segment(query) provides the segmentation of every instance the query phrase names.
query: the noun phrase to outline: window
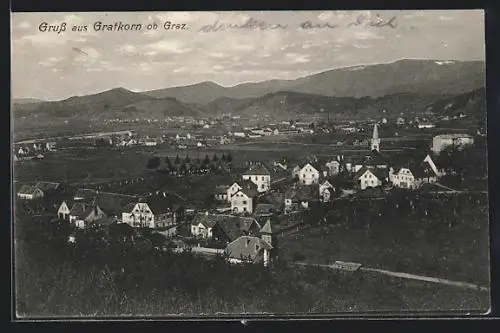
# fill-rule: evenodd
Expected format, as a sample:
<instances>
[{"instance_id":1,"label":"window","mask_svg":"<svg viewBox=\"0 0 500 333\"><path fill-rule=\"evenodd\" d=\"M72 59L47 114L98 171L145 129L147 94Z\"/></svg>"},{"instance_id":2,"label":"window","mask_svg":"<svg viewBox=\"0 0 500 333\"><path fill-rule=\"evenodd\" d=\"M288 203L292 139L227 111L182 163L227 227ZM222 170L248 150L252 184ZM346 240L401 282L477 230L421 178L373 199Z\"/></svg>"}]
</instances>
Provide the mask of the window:
<instances>
[{"instance_id":1,"label":"window","mask_svg":"<svg viewBox=\"0 0 500 333\"><path fill-rule=\"evenodd\" d=\"M265 188L264 184L261 184L261 189L264 189Z\"/></svg>"},{"instance_id":2,"label":"window","mask_svg":"<svg viewBox=\"0 0 500 333\"><path fill-rule=\"evenodd\" d=\"M264 181L265 179L264 175L263 177L262 175L261 180Z\"/></svg>"},{"instance_id":3,"label":"window","mask_svg":"<svg viewBox=\"0 0 500 333\"><path fill-rule=\"evenodd\" d=\"M305 178L307 176L304 174L303 173L302 178Z\"/></svg>"},{"instance_id":4,"label":"window","mask_svg":"<svg viewBox=\"0 0 500 333\"><path fill-rule=\"evenodd\" d=\"M246 206L245 208L244 206L243 211L245 211L246 213L247 209Z\"/></svg>"},{"instance_id":5,"label":"window","mask_svg":"<svg viewBox=\"0 0 500 333\"><path fill-rule=\"evenodd\" d=\"M245 205L247 204L247 201L243 200L245 201L242 201L242 204Z\"/></svg>"}]
</instances>

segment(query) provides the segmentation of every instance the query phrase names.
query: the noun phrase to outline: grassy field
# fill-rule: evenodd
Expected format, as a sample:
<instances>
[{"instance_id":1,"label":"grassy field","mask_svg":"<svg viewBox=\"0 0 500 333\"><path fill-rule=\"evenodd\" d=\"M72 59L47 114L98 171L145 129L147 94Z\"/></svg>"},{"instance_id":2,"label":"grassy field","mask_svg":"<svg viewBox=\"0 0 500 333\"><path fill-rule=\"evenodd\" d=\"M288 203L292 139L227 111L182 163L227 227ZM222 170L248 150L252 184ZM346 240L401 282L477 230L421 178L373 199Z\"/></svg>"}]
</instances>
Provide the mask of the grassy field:
<instances>
[{"instance_id":1,"label":"grassy field","mask_svg":"<svg viewBox=\"0 0 500 333\"><path fill-rule=\"evenodd\" d=\"M16 311L18 316L26 318L41 318L55 316L82 317L123 316L171 316L194 315L212 316L223 314L276 314L389 313L411 313L424 315L429 312L457 313L486 311L489 307L488 293L417 281L412 281L363 272L344 272L313 267L305 268L291 267L282 262L268 271L257 265L242 265L230 266L221 261L208 261L188 255L177 255L115 244L106 248L100 241L93 245L81 239L82 247L69 247L61 242L64 238L48 228L38 230L29 220L31 231L21 230L17 233L16 264Z\"/></svg>"},{"instance_id":2,"label":"grassy field","mask_svg":"<svg viewBox=\"0 0 500 333\"><path fill-rule=\"evenodd\" d=\"M456 208L439 209L433 214L425 215L425 207L416 202L416 209L411 212L399 213L394 207L392 212L378 207L371 212L363 213L360 207L357 218L364 220L354 225L352 220L348 221L347 214L340 210L328 224L312 227L294 234L284 235L279 242L282 255L289 260L298 259L308 262L326 264L336 260L357 262L367 266L480 284L489 286L489 228L487 203L483 198L482 203L448 202ZM354 205L351 210L351 218L353 210L358 210ZM369 220L370 228L366 227Z\"/></svg>"}]
</instances>

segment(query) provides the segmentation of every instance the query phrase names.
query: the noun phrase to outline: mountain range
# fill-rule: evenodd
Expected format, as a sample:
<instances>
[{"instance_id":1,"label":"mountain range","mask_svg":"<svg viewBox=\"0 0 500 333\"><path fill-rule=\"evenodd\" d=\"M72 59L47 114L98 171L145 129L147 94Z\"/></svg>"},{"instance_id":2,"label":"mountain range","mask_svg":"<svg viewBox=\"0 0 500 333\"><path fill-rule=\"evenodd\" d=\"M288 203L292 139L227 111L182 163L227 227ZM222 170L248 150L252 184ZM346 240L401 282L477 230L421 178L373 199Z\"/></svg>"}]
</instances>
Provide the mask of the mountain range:
<instances>
[{"instance_id":1,"label":"mountain range","mask_svg":"<svg viewBox=\"0 0 500 333\"><path fill-rule=\"evenodd\" d=\"M247 117L288 117L301 114L327 113L335 117L373 116L401 114L423 111L435 103L483 88L485 84L485 70L484 62L469 62L418 60L403 60L388 64L351 67L332 70L292 80L273 80L256 83L248 83L226 88L211 82L204 82L194 85L142 92L133 92L124 88L117 88L86 96L76 96L60 101L48 102L26 99L13 101L14 118L22 122L41 122L45 120L90 119L107 119L164 118L168 116L183 116L204 117L226 113L238 114ZM436 104L436 110L441 108Z\"/></svg>"},{"instance_id":2,"label":"mountain range","mask_svg":"<svg viewBox=\"0 0 500 333\"><path fill-rule=\"evenodd\" d=\"M459 62L455 61L419 60L401 60L392 63L363 66L357 66L335 69L291 80L272 80L255 83L245 83L230 87L223 87L213 82L204 82L187 86L162 89L142 92L147 95L154 97L172 97L187 103L205 104L222 97L235 98L252 98L279 91L287 91L336 97L376 97L407 92L415 92L425 94L457 94L469 91L485 85L485 63L480 61Z\"/></svg>"}]
</instances>

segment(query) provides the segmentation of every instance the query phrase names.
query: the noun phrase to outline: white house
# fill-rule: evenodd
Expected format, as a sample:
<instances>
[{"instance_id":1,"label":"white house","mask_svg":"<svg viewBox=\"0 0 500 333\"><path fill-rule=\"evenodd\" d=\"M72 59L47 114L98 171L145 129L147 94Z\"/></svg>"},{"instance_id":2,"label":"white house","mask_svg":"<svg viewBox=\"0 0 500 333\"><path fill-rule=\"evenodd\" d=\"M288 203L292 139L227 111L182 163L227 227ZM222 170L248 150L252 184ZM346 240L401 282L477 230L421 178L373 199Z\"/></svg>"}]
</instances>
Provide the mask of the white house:
<instances>
[{"instance_id":1,"label":"white house","mask_svg":"<svg viewBox=\"0 0 500 333\"><path fill-rule=\"evenodd\" d=\"M356 174L354 178L356 182L358 187L362 190L371 187L377 187L382 185L387 178L383 173L383 171L378 169L370 168L363 166Z\"/></svg>"},{"instance_id":2,"label":"white house","mask_svg":"<svg viewBox=\"0 0 500 333\"><path fill-rule=\"evenodd\" d=\"M101 219L106 218L106 215L101 209L98 205L93 205L82 203L75 203L68 214L69 222L73 224L79 228L85 228L91 223L95 222Z\"/></svg>"},{"instance_id":3,"label":"white house","mask_svg":"<svg viewBox=\"0 0 500 333\"><path fill-rule=\"evenodd\" d=\"M420 163L410 163L401 167L391 167L389 170L389 180L392 184L395 187L411 189L417 189L424 183L435 183L440 175L435 165L428 154L425 159Z\"/></svg>"},{"instance_id":4,"label":"white house","mask_svg":"<svg viewBox=\"0 0 500 333\"><path fill-rule=\"evenodd\" d=\"M197 218L202 215L201 214L197 215L193 220L191 224L191 234L194 236L204 238L212 238L213 234L212 232L212 228L216 225L217 221L217 220L208 218L208 212L206 212L206 214L207 218Z\"/></svg>"},{"instance_id":5,"label":"white house","mask_svg":"<svg viewBox=\"0 0 500 333\"><path fill-rule=\"evenodd\" d=\"M471 135L465 134L441 134L443 135L438 135L433 138L432 146L431 150L435 153L439 154L443 150L448 146L452 146L458 149L460 149L468 145L474 144L474 139Z\"/></svg>"},{"instance_id":6,"label":"white house","mask_svg":"<svg viewBox=\"0 0 500 333\"><path fill-rule=\"evenodd\" d=\"M327 167L329 176L334 176L339 174L340 172L340 161L336 160L333 160L328 162L324 165Z\"/></svg>"},{"instance_id":7,"label":"white house","mask_svg":"<svg viewBox=\"0 0 500 333\"><path fill-rule=\"evenodd\" d=\"M17 195L20 199L31 200L41 198L45 195L41 189L34 185L23 185L17 193Z\"/></svg>"},{"instance_id":8,"label":"white house","mask_svg":"<svg viewBox=\"0 0 500 333\"><path fill-rule=\"evenodd\" d=\"M251 263L261 263L265 266L268 266L270 261L272 246L267 242L261 238L253 236L242 236L227 245L226 252L228 255L228 261L234 264L238 264L246 262Z\"/></svg>"},{"instance_id":9,"label":"white house","mask_svg":"<svg viewBox=\"0 0 500 333\"><path fill-rule=\"evenodd\" d=\"M254 208L253 201L258 194L257 190L253 189L242 189L232 196L230 200L231 204L231 211L236 214L241 214L239 213L247 214L245 213L251 214L253 211L253 206Z\"/></svg>"},{"instance_id":10,"label":"white house","mask_svg":"<svg viewBox=\"0 0 500 333\"><path fill-rule=\"evenodd\" d=\"M261 165L254 165L246 172L242 176L243 180L248 180L254 183L257 187L257 192L265 192L269 190L271 182L271 177L270 173L265 166Z\"/></svg>"},{"instance_id":11,"label":"white house","mask_svg":"<svg viewBox=\"0 0 500 333\"><path fill-rule=\"evenodd\" d=\"M127 206L122 214L122 222L128 224L133 227L161 228L176 224L176 213L172 208L168 199L163 200L160 197L156 198L151 197L146 200L142 200L139 202Z\"/></svg>"},{"instance_id":12,"label":"white house","mask_svg":"<svg viewBox=\"0 0 500 333\"><path fill-rule=\"evenodd\" d=\"M60 219L65 219L63 220L69 219L70 208L68 203L65 201L63 201L60 206L58 210L57 214Z\"/></svg>"},{"instance_id":13,"label":"white house","mask_svg":"<svg viewBox=\"0 0 500 333\"><path fill-rule=\"evenodd\" d=\"M229 187L226 185L217 185L215 189L214 195L216 200L221 201L228 201L228 191Z\"/></svg>"},{"instance_id":14,"label":"white house","mask_svg":"<svg viewBox=\"0 0 500 333\"><path fill-rule=\"evenodd\" d=\"M308 163L302 167L299 172L299 180L300 184L307 185L318 184L319 182L320 171L314 167L309 163Z\"/></svg>"},{"instance_id":15,"label":"white house","mask_svg":"<svg viewBox=\"0 0 500 333\"><path fill-rule=\"evenodd\" d=\"M227 192L227 201L230 202L233 195L237 193L237 192L243 188L244 187L240 186L236 181L235 183L228 187Z\"/></svg>"},{"instance_id":16,"label":"white house","mask_svg":"<svg viewBox=\"0 0 500 333\"><path fill-rule=\"evenodd\" d=\"M319 197L321 202L329 202L331 199L335 190L335 189L331 183L326 180L324 182L319 185Z\"/></svg>"}]
</instances>

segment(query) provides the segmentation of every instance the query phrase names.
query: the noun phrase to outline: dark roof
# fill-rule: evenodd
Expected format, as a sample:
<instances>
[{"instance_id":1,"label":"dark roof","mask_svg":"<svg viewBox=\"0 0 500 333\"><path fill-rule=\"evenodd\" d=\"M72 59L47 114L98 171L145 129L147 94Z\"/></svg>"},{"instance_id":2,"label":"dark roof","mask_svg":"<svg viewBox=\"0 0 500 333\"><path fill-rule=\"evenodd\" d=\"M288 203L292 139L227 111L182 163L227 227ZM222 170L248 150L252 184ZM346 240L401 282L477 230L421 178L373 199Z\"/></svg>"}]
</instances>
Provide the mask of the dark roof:
<instances>
[{"instance_id":1,"label":"dark roof","mask_svg":"<svg viewBox=\"0 0 500 333\"><path fill-rule=\"evenodd\" d=\"M387 165L389 164L387 158L386 158L379 152L375 150L374 150L370 152L371 153L367 156L367 160L366 164L375 166L378 165Z\"/></svg>"},{"instance_id":2,"label":"dark roof","mask_svg":"<svg viewBox=\"0 0 500 333\"><path fill-rule=\"evenodd\" d=\"M296 186L289 189L285 194L285 199L289 199L302 201L306 201L318 199L319 195L319 186L317 185L310 185L306 186Z\"/></svg>"},{"instance_id":3,"label":"dark roof","mask_svg":"<svg viewBox=\"0 0 500 333\"><path fill-rule=\"evenodd\" d=\"M215 194L227 194L227 191L229 187L228 185L216 185L215 190Z\"/></svg>"},{"instance_id":4,"label":"dark roof","mask_svg":"<svg viewBox=\"0 0 500 333\"><path fill-rule=\"evenodd\" d=\"M23 185L19 190L17 193L20 194L33 194L37 188L36 186L32 185Z\"/></svg>"},{"instance_id":5,"label":"dark roof","mask_svg":"<svg viewBox=\"0 0 500 333\"><path fill-rule=\"evenodd\" d=\"M101 209L107 214L121 214L124 210L124 209L128 204L133 203L138 199L135 197L117 194L104 192L100 192L93 198L96 204L98 204Z\"/></svg>"},{"instance_id":6,"label":"dark roof","mask_svg":"<svg viewBox=\"0 0 500 333\"><path fill-rule=\"evenodd\" d=\"M241 236L226 246L226 250L229 256L229 257L237 259L248 259L252 261L255 261L260 258L261 252L263 249L271 250L272 246L260 238L259 237L245 236Z\"/></svg>"},{"instance_id":7,"label":"dark roof","mask_svg":"<svg viewBox=\"0 0 500 333\"><path fill-rule=\"evenodd\" d=\"M149 207L154 214L160 214L165 213L170 211L177 205L184 203L184 200L173 194L167 195L167 192L165 197L157 195L152 195L141 199L137 202L142 202L147 203Z\"/></svg>"},{"instance_id":8,"label":"dark roof","mask_svg":"<svg viewBox=\"0 0 500 333\"><path fill-rule=\"evenodd\" d=\"M52 190L56 190L59 188L60 184L61 183L51 182L37 182L35 186L44 192Z\"/></svg>"},{"instance_id":9,"label":"dark roof","mask_svg":"<svg viewBox=\"0 0 500 333\"><path fill-rule=\"evenodd\" d=\"M209 215L202 213L197 213L191 223L191 225L197 225L201 224L208 228L213 228L215 225L220 220L219 215L207 214Z\"/></svg>"},{"instance_id":10,"label":"dark roof","mask_svg":"<svg viewBox=\"0 0 500 333\"><path fill-rule=\"evenodd\" d=\"M270 174L269 170L263 165L262 164L258 165L254 165L249 168L247 172L244 173L247 175L270 175Z\"/></svg>"},{"instance_id":11,"label":"dark roof","mask_svg":"<svg viewBox=\"0 0 500 333\"><path fill-rule=\"evenodd\" d=\"M74 203L70 210L69 215L74 216L80 216L84 213L88 206L88 204L84 202L78 202Z\"/></svg>"},{"instance_id":12,"label":"dark roof","mask_svg":"<svg viewBox=\"0 0 500 333\"><path fill-rule=\"evenodd\" d=\"M257 204L254 210L254 216L261 215L271 215L274 213L275 209L274 205L273 204L269 204L261 203L259 204Z\"/></svg>"},{"instance_id":13,"label":"dark roof","mask_svg":"<svg viewBox=\"0 0 500 333\"><path fill-rule=\"evenodd\" d=\"M388 169L384 169L374 168L368 167L364 165L363 167L359 169L354 178L357 180L358 179L367 171L369 170L370 172L380 180L385 180L388 176Z\"/></svg>"},{"instance_id":14,"label":"dark roof","mask_svg":"<svg viewBox=\"0 0 500 333\"><path fill-rule=\"evenodd\" d=\"M273 228L272 228L270 220L267 220L267 221L264 225L260 230L259 232L262 234L273 234Z\"/></svg>"}]
</instances>

